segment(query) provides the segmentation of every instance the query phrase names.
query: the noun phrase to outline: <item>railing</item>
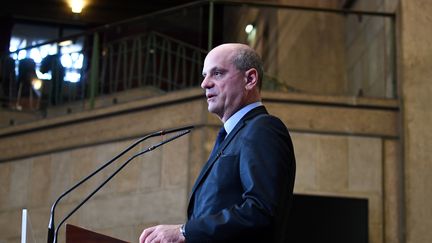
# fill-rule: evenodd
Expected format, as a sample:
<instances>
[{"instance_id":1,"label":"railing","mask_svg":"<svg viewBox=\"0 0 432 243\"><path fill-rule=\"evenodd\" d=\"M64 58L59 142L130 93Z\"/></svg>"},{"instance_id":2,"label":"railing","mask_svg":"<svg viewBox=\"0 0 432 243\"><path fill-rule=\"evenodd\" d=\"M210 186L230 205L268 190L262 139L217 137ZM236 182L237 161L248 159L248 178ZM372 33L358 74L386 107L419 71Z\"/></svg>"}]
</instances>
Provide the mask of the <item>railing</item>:
<instances>
[{"instance_id":1,"label":"railing","mask_svg":"<svg viewBox=\"0 0 432 243\"><path fill-rule=\"evenodd\" d=\"M159 88L166 91L171 91L186 88L197 85L201 75L202 63L206 52L197 48L159 33L151 32L147 35L139 35L125 38L115 41L106 44L103 49L101 74L100 81L101 86L98 93L113 93L122 90L149 85Z\"/></svg>"},{"instance_id":2,"label":"railing","mask_svg":"<svg viewBox=\"0 0 432 243\"><path fill-rule=\"evenodd\" d=\"M61 65L59 56L55 55L47 56L42 63L41 68L48 65L47 69L52 72L52 78L44 81L43 97L41 92L36 92L29 79L20 78L18 83L10 82L8 93L13 95L16 89L16 97L11 96L7 99L12 106L19 109L24 95L27 99L27 109L42 105L44 107L55 106L78 101L84 102L88 97L93 102L95 97L148 86L167 92L173 91L198 85L200 79L202 64L206 51L200 49L180 41L153 31L149 33L129 36L104 43L99 47L98 33L94 33L94 42L90 61L86 59L81 69L79 82L63 82L65 70ZM36 78L34 73L35 63L28 59L23 59L18 64L22 66L30 66L27 77ZM88 51L84 50L67 54L71 55L89 57ZM38 104L41 98L45 99L44 104ZM13 72L11 72L9 80L14 80ZM9 65L13 65L12 59L3 59L10 60ZM101 53L97 53L99 49Z\"/></svg>"},{"instance_id":3,"label":"railing","mask_svg":"<svg viewBox=\"0 0 432 243\"><path fill-rule=\"evenodd\" d=\"M264 89L327 95L393 98L397 96L395 68L395 16L391 13L352 11L333 9L312 8L254 2L218 1L199 1L97 28L83 33L17 50L1 58L0 76L2 80L1 95L3 106L15 109L46 110L52 107L80 101L86 107L95 107L95 100L100 96L112 94L132 89L142 89L149 87L165 92L198 86L201 80L201 70L206 51L221 43L230 42L240 42L250 45L260 53L264 60L266 72L264 84ZM73 63L66 69L60 63L60 54L47 57L39 66L51 71L51 78L43 81L42 89L37 90L32 80L35 76L35 63L29 58L20 61L12 60L11 57L18 57L22 51L55 44L62 55L69 55L67 59ZM62 51L68 48L58 45L67 39L81 45L80 50ZM76 78L76 82L65 82L64 78L69 74ZM17 75L15 66L19 66Z\"/></svg>"}]
</instances>

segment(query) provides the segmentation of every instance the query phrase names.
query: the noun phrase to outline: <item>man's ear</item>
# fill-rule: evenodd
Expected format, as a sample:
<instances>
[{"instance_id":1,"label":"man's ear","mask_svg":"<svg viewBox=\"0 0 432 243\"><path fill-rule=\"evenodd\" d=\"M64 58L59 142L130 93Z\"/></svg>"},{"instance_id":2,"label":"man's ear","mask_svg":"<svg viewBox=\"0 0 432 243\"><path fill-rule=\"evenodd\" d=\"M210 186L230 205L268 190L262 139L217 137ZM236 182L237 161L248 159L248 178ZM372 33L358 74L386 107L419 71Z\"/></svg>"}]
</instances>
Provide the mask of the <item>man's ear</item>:
<instances>
[{"instance_id":1,"label":"man's ear","mask_svg":"<svg viewBox=\"0 0 432 243\"><path fill-rule=\"evenodd\" d=\"M245 87L247 90L251 90L256 87L257 87L258 83L258 73L256 69L254 68L252 68L246 71L245 79L246 83L245 82Z\"/></svg>"}]
</instances>

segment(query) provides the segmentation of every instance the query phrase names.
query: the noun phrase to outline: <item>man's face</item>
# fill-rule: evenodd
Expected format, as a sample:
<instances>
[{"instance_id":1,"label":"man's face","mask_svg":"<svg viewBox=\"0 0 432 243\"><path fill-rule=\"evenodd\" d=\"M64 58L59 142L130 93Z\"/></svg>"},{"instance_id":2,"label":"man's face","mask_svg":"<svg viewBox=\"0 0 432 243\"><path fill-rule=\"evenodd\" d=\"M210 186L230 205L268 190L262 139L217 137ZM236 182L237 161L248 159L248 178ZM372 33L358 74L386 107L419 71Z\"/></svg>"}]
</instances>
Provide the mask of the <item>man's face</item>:
<instances>
[{"instance_id":1,"label":"man's face","mask_svg":"<svg viewBox=\"0 0 432 243\"><path fill-rule=\"evenodd\" d=\"M207 56L204 62L203 73L204 79L201 84L201 87L205 90L208 104L208 110L218 116L224 122L233 114L244 105L245 87L245 74L237 69L231 62L231 57L233 50L227 46L219 46L211 51Z\"/></svg>"}]
</instances>

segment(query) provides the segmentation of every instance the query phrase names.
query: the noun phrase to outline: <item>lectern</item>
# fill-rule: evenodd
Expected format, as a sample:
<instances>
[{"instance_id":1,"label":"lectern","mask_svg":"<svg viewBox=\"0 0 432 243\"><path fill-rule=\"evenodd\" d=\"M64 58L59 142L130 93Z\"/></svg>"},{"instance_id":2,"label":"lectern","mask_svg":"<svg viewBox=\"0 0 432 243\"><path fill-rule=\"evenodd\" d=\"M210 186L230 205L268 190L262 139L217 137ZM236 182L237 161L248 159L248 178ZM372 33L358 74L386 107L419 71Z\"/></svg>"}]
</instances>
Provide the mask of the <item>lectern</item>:
<instances>
[{"instance_id":1,"label":"lectern","mask_svg":"<svg viewBox=\"0 0 432 243\"><path fill-rule=\"evenodd\" d=\"M76 226L67 223L66 228L66 243L120 243L128 243L130 242L120 240L115 238L98 233L89 230Z\"/></svg>"}]
</instances>

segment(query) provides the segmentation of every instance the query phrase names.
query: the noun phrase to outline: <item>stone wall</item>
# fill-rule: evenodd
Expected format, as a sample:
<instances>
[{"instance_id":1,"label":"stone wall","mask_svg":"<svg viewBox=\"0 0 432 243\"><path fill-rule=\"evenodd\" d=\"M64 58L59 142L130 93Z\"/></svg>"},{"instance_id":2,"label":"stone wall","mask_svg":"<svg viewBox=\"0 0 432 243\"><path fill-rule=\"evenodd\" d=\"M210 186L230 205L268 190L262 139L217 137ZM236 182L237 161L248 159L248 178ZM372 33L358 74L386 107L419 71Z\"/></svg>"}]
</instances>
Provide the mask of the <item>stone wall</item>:
<instances>
[{"instance_id":1,"label":"stone wall","mask_svg":"<svg viewBox=\"0 0 432 243\"><path fill-rule=\"evenodd\" d=\"M50 205L61 192L139 137L157 129L193 124L197 126L190 135L138 159L131 164L68 221L103 233L134 242L144 227L158 223L175 223L184 221L188 194L194 180L211 149L220 121L207 113L205 103L201 97L202 91L192 90L97 110L0 129L0 242L19 242L21 209L28 207L32 234L38 243L45 241ZM363 198L369 199L369 242L432 242L431 223L431 163L429 123L432 119L430 110L431 98L430 72L431 34L427 30L431 22L429 0L400 0L394 0L376 1L357 1L354 9L373 11L378 9L391 12L397 8L398 92L400 100L309 95L293 93L264 93L265 102L271 113L281 117L291 131L297 159L296 193ZM66 199L58 208L58 218L78 202L80 198L101 180L101 175ZM359 59L350 61L352 71L361 69L362 75L348 74L355 78L366 74L384 78L387 72L378 72L382 67L371 66L360 54ZM394 89L391 85L378 87L372 83L363 84L363 77L350 86L353 95L358 94L358 87L370 87L369 91ZM381 37L372 38L358 53L376 54L374 50L384 48ZM353 18L351 27L365 28L361 38L368 34L370 20ZM353 63L367 63L368 68ZM356 50L346 44L349 52ZM384 22L377 27L387 28ZM355 42L357 38L353 36L349 39ZM317 1L322 4L330 1Z\"/></svg>"},{"instance_id":2,"label":"stone wall","mask_svg":"<svg viewBox=\"0 0 432 243\"><path fill-rule=\"evenodd\" d=\"M429 0L401 0L400 12L400 65L401 93L403 117L404 157L404 167L405 203L406 219L404 229L407 243L424 242L432 242L432 210L430 210L432 203L432 191L430 187L432 183L432 134L430 127L432 116L431 106L432 102L432 87L431 83L432 71L432 32L426 30L430 28L432 21L431 14L432 6Z\"/></svg>"},{"instance_id":3,"label":"stone wall","mask_svg":"<svg viewBox=\"0 0 432 243\"><path fill-rule=\"evenodd\" d=\"M346 17L345 32L345 50L347 58L346 62L348 79L348 93L352 95L362 95L372 97L386 97L391 98L396 97L397 93L395 58L396 52L395 34L396 24L395 20L388 17L361 15L350 15ZM364 1L355 1L351 9L359 11L386 12L395 13L397 0L384 0L374 1L366 0Z\"/></svg>"},{"instance_id":4,"label":"stone wall","mask_svg":"<svg viewBox=\"0 0 432 243\"><path fill-rule=\"evenodd\" d=\"M163 222L182 222L184 218L184 210L187 197L186 185L189 142L189 138L183 138L164 148L156 150L148 155L138 158L129 165L66 222L135 242L143 226ZM20 242L19 238L21 214L21 208L28 208L30 227L29 233L38 242L46 242L49 207L60 194L120 151L130 144L132 140L123 141L51 153L26 159L0 164L0 171L7 174L0 179L3 188L1 198L0 224L2 229L0 242ZM82 200L85 196L111 173L116 165L85 184L62 201L56 209L57 225L62 217ZM60 231L60 239L64 239L64 231ZM170 157L176 156L175 160Z\"/></svg>"},{"instance_id":5,"label":"stone wall","mask_svg":"<svg viewBox=\"0 0 432 243\"><path fill-rule=\"evenodd\" d=\"M0 166L0 242L20 242L21 208L28 208L30 227L29 233L38 242L46 242L50 206L60 194L132 144L138 138L152 131L192 124L198 125L193 134L185 136L134 160L75 214L67 222L129 241L134 243L145 226L166 222L183 222L185 218L185 209L188 197L189 179L190 170L195 164L188 161L201 161L199 144L204 129L199 127L200 116L203 110L202 102L182 102L182 98L201 97L201 92L194 91L192 95L178 94L157 98L149 103L141 102L99 110L101 117L94 117L98 112L80 113L42 121L38 124L29 124L2 130L1 146L3 150ZM56 224L89 193L128 158L156 143L160 142L162 138L153 138L142 143L91 180L81 186L61 201L56 210ZM59 239L64 239L64 230L61 230ZM176 104L166 104L174 99ZM143 110L137 111L137 106ZM155 105L163 107L154 108Z\"/></svg>"},{"instance_id":6,"label":"stone wall","mask_svg":"<svg viewBox=\"0 0 432 243\"><path fill-rule=\"evenodd\" d=\"M286 90L316 94L395 98L397 93L395 57L396 53L395 32L395 19L391 16L360 14L345 14L287 8L255 7L247 6L236 6L224 7L224 42L238 42L247 43L255 48L263 58L267 75L283 84ZM354 5L347 10L395 13L397 0L368 1L354 1ZM341 9L343 1L286 1L271 1L294 6L315 7ZM250 39L244 30L247 24L254 24L256 28L255 37Z\"/></svg>"},{"instance_id":7,"label":"stone wall","mask_svg":"<svg viewBox=\"0 0 432 243\"><path fill-rule=\"evenodd\" d=\"M84 112L1 130L0 177L0 242L19 242L21 213L22 208L28 208L31 226L30 234L39 242L45 242L50 206L58 195L80 179L125 148L139 137L156 130L187 125L196 125L192 133L136 159L111 181L74 215L67 222L122 239L135 242L144 227L161 223L180 223L184 221L189 192L203 164L211 150L220 122L215 116L209 114L200 89L193 89L88 112ZM370 243L382 242L391 228L385 222L386 218L399 217L398 207L386 196L388 191L399 191L396 181L391 179L399 163L400 156L394 147L399 145L397 102L393 100L361 99L268 92L263 94L265 104L271 113L281 118L291 131L297 159L297 176L295 192L302 194L364 198L368 200ZM60 203L56 212L56 222L120 164L108 166L104 172L78 189ZM160 137L144 143L124 157L124 159L160 140ZM64 231L60 231L60 239L64 238Z\"/></svg>"},{"instance_id":8,"label":"stone wall","mask_svg":"<svg viewBox=\"0 0 432 243\"><path fill-rule=\"evenodd\" d=\"M307 93L333 95L346 94L347 81L345 69L344 36L344 16L338 14L306 11L291 9L280 9L268 7L259 7L224 7L224 31L225 42L238 42L247 43L256 49L264 59L266 74L275 79L289 90ZM248 42L248 36L244 30L247 24L255 24L256 30L256 37Z\"/></svg>"}]
</instances>

